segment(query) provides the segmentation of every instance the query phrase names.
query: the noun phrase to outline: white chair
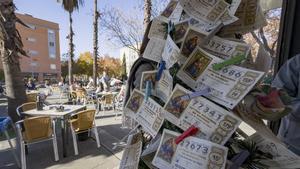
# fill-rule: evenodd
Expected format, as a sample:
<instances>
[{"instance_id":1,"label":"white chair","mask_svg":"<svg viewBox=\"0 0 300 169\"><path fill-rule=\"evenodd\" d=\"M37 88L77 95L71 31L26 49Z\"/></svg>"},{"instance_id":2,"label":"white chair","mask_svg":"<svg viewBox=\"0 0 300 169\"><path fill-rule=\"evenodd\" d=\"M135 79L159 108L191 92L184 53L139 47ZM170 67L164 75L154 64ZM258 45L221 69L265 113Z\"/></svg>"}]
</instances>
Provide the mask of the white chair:
<instances>
[{"instance_id":1,"label":"white chair","mask_svg":"<svg viewBox=\"0 0 300 169\"><path fill-rule=\"evenodd\" d=\"M72 135L73 140L74 150L75 155L78 155L78 149L77 138L77 134L85 132L89 132L92 130L93 130L95 137L98 149L100 146L100 141L98 133L96 124L95 123L95 114L96 110L85 110L80 112L79 112L72 115L70 121L69 121L70 123Z\"/></svg>"},{"instance_id":2,"label":"white chair","mask_svg":"<svg viewBox=\"0 0 300 169\"><path fill-rule=\"evenodd\" d=\"M32 117L16 122L18 136L20 145L21 153L21 163L22 169L26 169L26 159L25 146L41 142L46 141L52 140L53 144L54 153L55 161L58 161L59 159L57 143L57 139L55 129L55 121L53 120L49 117L43 116L45 117Z\"/></svg>"}]
</instances>

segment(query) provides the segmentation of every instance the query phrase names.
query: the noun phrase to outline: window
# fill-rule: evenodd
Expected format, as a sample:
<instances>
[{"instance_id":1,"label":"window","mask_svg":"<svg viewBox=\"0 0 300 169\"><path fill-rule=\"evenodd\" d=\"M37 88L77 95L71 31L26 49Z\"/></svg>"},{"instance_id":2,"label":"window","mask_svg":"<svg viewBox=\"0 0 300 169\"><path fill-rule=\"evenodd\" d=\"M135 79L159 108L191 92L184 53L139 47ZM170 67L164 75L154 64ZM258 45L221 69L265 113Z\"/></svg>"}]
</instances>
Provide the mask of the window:
<instances>
[{"instance_id":1,"label":"window","mask_svg":"<svg viewBox=\"0 0 300 169\"><path fill-rule=\"evenodd\" d=\"M50 34L54 34L55 33L54 30L48 29L48 33Z\"/></svg>"},{"instance_id":2,"label":"window","mask_svg":"<svg viewBox=\"0 0 300 169\"><path fill-rule=\"evenodd\" d=\"M29 50L28 53L28 55L33 56L37 56L38 55L38 51L33 50Z\"/></svg>"},{"instance_id":3,"label":"window","mask_svg":"<svg viewBox=\"0 0 300 169\"><path fill-rule=\"evenodd\" d=\"M27 40L31 42L36 42L36 39L31 37L28 37Z\"/></svg>"},{"instance_id":4,"label":"window","mask_svg":"<svg viewBox=\"0 0 300 169\"><path fill-rule=\"evenodd\" d=\"M32 62L29 64L33 67L36 67L38 65L37 62Z\"/></svg>"},{"instance_id":5,"label":"window","mask_svg":"<svg viewBox=\"0 0 300 169\"><path fill-rule=\"evenodd\" d=\"M56 64L50 64L50 69L55 70L56 70Z\"/></svg>"},{"instance_id":6,"label":"window","mask_svg":"<svg viewBox=\"0 0 300 169\"><path fill-rule=\"evenodd\" d=\"M50 52L49 57L55 59L56 57L56 55L52 53L51 54Z\"/></svg>"},{"instance_id":7,"label":"window","mask_svg":"<svg viewBox=\"0 0 300 169\"><path fill-rule=\"evenodd\" d=\"M49 42L49 46L54 47L55 46L54 42Z\"/></svg>"}]
</instances>

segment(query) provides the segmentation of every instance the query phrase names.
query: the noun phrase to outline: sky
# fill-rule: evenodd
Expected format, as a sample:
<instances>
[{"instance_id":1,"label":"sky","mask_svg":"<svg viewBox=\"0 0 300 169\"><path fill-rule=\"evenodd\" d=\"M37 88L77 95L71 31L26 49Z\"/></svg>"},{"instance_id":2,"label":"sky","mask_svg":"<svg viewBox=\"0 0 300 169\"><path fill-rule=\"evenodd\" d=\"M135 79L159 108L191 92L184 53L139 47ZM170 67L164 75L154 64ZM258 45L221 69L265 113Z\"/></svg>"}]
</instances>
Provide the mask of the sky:
<instances>
[{"instance_id":1,"label":"sky","mask_svg":"<svg viewBox=\"0 0 300 169\"><path fill-rule=\"evenodd\" d=\"M59 34L60 38L60 49L61 55L68 52L68 41L66 38L69 32L68 14L56 0L13 0L17 8L16 12L19 13L24 14L24 13L32 15L33 17L42 19L54 22L59 24L60 30ZM80 7L79 11L73 11L73 28L75 35L74 39L75 49L75 56L78 57L80 53L88 51L92 52L93 42L93 0L84 0L84 6ZM115 7L120 9L126 13L130 14L134 14L142 15L142 11L138 10L141 5L140 0L98 0L98 10L107 7ZM107 54L114 57L119 57L119 50L121 47L120 45L114 44L108 40L103 31L99 33L99 50L100 56ZM101 23L99 26L101 27Z\"/></svg>"}]
</instances>

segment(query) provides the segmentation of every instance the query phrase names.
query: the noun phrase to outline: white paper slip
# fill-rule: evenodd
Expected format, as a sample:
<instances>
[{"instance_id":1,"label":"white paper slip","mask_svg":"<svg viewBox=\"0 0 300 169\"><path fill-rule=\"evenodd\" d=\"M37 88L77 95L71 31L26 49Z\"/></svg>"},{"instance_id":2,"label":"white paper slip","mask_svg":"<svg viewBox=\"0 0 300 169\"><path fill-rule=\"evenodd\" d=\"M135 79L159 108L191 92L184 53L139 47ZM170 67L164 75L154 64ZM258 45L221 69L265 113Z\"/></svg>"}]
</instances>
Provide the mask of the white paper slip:
<instances>
[{"instance_id":1,"label":"white paper slip","mask_svg":"<svg viewBox=\"0 0 300 169\"><path fill-rule=\"evenodd\" d=\"M169 22L170 21L174 23L178 22L180 18L181 14L183 10L183 9L180 4L179 4L177 0L171 0L165 9L158 18L165 21L165 22Z\"/></svg>"},{"instance_id":2,"label":"white paper slip","mask_svg":"<svg viewBox=\"0 0 300 169\"><path fill-rule=\"evenodd\" d=\"M168 23L157 18L156 18L152 20L152 23L149 31L148 38L150 39L154 37L157 38L162 39L166 39L167 33Z\"/></svg>"},{"instance_id":3,"label":"white paper slip","mask_svg":"<svg viewBox=\"0 0 300 169\"><path fill-rule=\"evenodd\" d=\"M137 113L136 116L135 120L143 127L143 130L150 134L153 138L156 136L164 121L163 115L164 113L164 109L157 103L152 99L150 98L147 99L149 100L144 101Z\"/></svg>"},{"instance_id":4,"label":"white paper slip","mask_svg":"<svg viewBox=\"0 0 300 169\"><path fill-rule=\"evenodd\" d=\"M168 35L164 49L162 55L163 60L166 62L166 68L168 69L172 67L177 61L184 59L181 57L183 57L180 53L180 49L178 47L169 35Z\"/></svg>"},{"instance_id":5,"label":"white paper slip","mask_svg":"<svg viewBox=\"0 0 300 169\"><path fill-rule=\"evenodd\" d=\"M132 117L130 118L135 118L136 113L137 113L141 106L144 100L144 94L140 91L136 89L135 88L132 92L132 93L130 97L125 106L124 110L124 114L127 116Z\"/></svg>"},{"instance_id":6,"label":"white paper slip","mask_svg":"<svg viewBox=\"0 0 300 169\"><path fill-rule=\"evenodd\" d=\"M143 57L148 59L159 63L161 60L163 51L165 46L166 40L160 39L161 38L152 37L149 41L145 50L143 54Z\"/></svg>"},{"instance_id":7,"label":"white paper slip","mask_svg":"<svg viewBox=\"0 0 300 169\"><path fill-rule=\"evenodd\" d=\"M217 22L218 20L224 13L229 7L230 5L223 0L213 0L215 1L207 0L179 0L180 3L186 13L192 17L197 19L198 20L203 20L208 22L213 23Z\"/></svg>"},{"instance_id":8,"label":"white paper slip","mask_svg":"<svg viewBox=\"0 0 300 169\"><path fill-rule=\"evenodd\" d=\"M162 74L162 76L159 81L155 82L155 77L158 71L146 71L142 73L141 83L140 88L141 91L145 92L146 88L146 83L147 81L151 81L152 83L152 95L153 95L159 98L163 101L166 102L169 96L171 95L173 87L173 79L168 70L164 70Z\"/></svg>"},{"instance_id":9,"label":"white paper slip","mask_svg":"<svg viewBox=\"0 0 300 169\"><path fill-rule=\"evenodd\" d=\"M181 68L177 74L177 77L186 83L188 86L197 91L208 87L212 90L211 94L206 97L228 108L233 109L243 98L254 86L261 78L265 74L262 72L256 71L240 67L233 65L225 67L218 71L212 69L213 64L219 63L223 62L223 60L206 52L202 48L197 48L191 55L185 63Z\"/></svg>"},{"instance_id":10,"label":"white paper slip","mask_svg":"<svg viewBox=\"0 0 300 169\"><path fill-rule=\"evenodd\" d=\"M208 169L214 168L215 169L224 169L226 161L228 148L205 140L194 137L187 137L181 142L177 145L174 140L181 134L165 129L158 149L152 162L153 165L159 168L164 169Z\"/></svg>"},{"instance_id":11,"label":"white paper slip","mask_svg":"<svg viewBox=\"0 0 300 169\"><path fill-rule=\"evenodd\" d=\"M266 153L268 153L272 155L272 159L264 160L262 160L262 163L265 164L271 168L280 168L291 169L300 168L300 157L295 154L288 149L283 143L281 144L276 140L272 140L257 133L250 137L250 140L254 141L257 145L259 149L260 150Z\"/></svg>"},{"instance_id":12,"label":"white paper slip","mask_svg":"<svg viewBox=\"0 0 300 169\"><path fill-rule=\"evenodd\" d=\"M129 135L128 139L127 144L124 150L120 164L120 165L119 169L138 169L139 161L141 155L142 149L142 138L141 134L137 133L138 134Z\"/></svg>"}]
</instances>

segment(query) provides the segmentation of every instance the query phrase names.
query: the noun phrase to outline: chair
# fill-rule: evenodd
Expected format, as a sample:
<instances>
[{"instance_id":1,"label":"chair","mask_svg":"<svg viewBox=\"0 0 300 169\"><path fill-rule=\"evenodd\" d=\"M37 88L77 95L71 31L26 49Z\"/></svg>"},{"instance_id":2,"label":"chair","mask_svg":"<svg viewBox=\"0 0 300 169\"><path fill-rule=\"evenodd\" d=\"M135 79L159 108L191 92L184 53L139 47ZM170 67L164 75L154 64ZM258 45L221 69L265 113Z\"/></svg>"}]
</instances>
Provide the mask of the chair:
<instances>
[{"instance_id":1,"label":"chair","mask_svg":"<svg viewBox=\"0 0 300 169\"><path fill-rule=\"evenodd\" d=\"M115 110L114 97L114 95L112 94L106 94L104 95L100 98L98 98L97 105L97 110L98 110L97 114L98 114L100 110L105 110L105 108L113 108L113 110Z\"/></svg>"},{"instance_id":2,"label":"chair","mask_svg":"<svg viewBox=\"0 0 300 169\"><path fill-rule=\"evenodd\" d=\"M55 161L59 160L57 143L57 139L55 129L55 121L53 120L49 117L44 116L42 117L33 117L29 118L19 121L16 123L20 145L21 153L21 161L22 169L26 169L26 161L25 146L28 145L38 143L44 141L52 140L53 144L54 153Z\"/></svg>"},{"instance_id":3,"label":"chair","mask_svg":"<svg viewBox=\"0 0 300 169\"><path fill-rule=\"evenodd\" d=\"M83 102L84 106L85 105L87 100L86 97L86 91L84 90L78 89L80 90L76 90L76 97L77 95L76 101L80 103Z\"/></svg>"},{"instance_id":4,"label":"chair","mask_svg":"<svg viewBox=\"0 0 300 169\"><path fill-rule=\"evenodd\" d=\"M0 117L0 133L4 133L8 142L10 146L14 157L19 168L20 166L20 162L15 149L12 144L11 139L7 131L8 126L11 125L13 129L15 129L14 125L10 117Z\"/></svg>"},{"instance_id":5,"label":"chair","mask_svg":"<svg viewBox=\"0 0 300 169\"><path fill-rule=\"evenodd\" d=\"M37 97L37 93L28 93L26 94L27 100L27 102L36 102Z\"/></svg>"},{"instance_id":6,"label":"chair","mask_svg":"<svg viewBox=\"0 0 300 169\"><path fill-rule=\"evenodd\" d=\"M94 134L96 138L97 148L101 147L100 146L100 142L96 124L95 123L95 110L86 110L79 112L72 115L71 118L70 123L73 141L75 155L78 155L77 135L77 134L85 132L89 132L93 129Z\"/></svg>"},{"instance_id":7,"label":"chair","mask_svg":"<svg viewBox=\"0 0 300 169\"><path fill-rule=\"evenodd\" d=\"M29 103L25 103L18 107L17 107L16 111L18 115L18 116L22 118L23 117L22 112L28 111L29 110L36 109L36 102L27 102Z\"/></svg>"}]
</instances>

